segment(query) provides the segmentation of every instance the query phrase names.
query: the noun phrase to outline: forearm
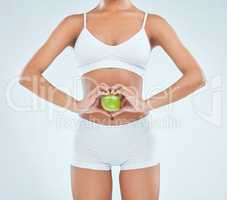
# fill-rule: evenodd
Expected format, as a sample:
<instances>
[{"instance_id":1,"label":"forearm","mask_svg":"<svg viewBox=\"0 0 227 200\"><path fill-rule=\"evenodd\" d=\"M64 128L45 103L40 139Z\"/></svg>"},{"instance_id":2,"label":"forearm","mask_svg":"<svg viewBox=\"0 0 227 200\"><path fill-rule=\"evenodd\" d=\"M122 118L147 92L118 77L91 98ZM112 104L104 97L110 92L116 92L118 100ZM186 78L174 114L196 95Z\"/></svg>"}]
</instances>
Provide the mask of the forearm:
<instances>
[{"instance_id":1,"label":"forearm","mask_svg":"<svg viewBox=\"0 0 227 200\"><path fill-rule=\"evenodd\" d=\"M54 86L46 79L40 74L33 75L25 74L21 77L20 82L20 84L34 93L38 96L52 103L61 107L63 107L73 112L78 112L77 104L79 102L71 96L62 91L58 89Z\"/></svg>"},{"instance_id":2,"label":"forearm","mask_svg":"<svg viewBox=\"0 0 227 200\"><path fill-rule=\"evenodd\" d=\"M182 76L182 77L169 87L163 91L162 91L151 97L145 100L146 105L148 106L149 110L152 110L159 107L172 103L185 97L201 87L203 87L205 85L205 81L203 76L202 75L198 76L193 73L189 73Z\"/></svg>"}]
</instances>

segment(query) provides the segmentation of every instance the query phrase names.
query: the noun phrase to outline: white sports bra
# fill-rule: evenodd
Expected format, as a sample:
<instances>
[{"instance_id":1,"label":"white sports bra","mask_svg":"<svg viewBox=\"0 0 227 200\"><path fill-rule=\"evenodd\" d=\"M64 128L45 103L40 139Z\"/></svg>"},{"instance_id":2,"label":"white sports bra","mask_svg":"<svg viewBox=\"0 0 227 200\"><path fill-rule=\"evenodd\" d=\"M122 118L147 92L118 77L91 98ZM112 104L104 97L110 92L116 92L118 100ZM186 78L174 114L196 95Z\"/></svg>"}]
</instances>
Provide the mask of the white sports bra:
<instances>
[{"instance_id":1,"label":"white sports bra","mask_svg":"<svg viewBox=\"0 0 227 200\"><path fill-rule=\"evenodd\" d=\"M128 70L135 73L143 78L145 74L145 69L144 67L147 63L150 57L151 51L151 46L147 35L145 30L145 26L147 15L147 13L145 13L141 29L128 39L129 40L124 41L117 45L110 45L105 43L98 39L87 29L86 24L86 13L84 13L84 26L75 43L74 48L74 52L78 66L78 74L82 75L87 72L97 69L106 68L120 68Z\"/></svg>"}]
</instances>

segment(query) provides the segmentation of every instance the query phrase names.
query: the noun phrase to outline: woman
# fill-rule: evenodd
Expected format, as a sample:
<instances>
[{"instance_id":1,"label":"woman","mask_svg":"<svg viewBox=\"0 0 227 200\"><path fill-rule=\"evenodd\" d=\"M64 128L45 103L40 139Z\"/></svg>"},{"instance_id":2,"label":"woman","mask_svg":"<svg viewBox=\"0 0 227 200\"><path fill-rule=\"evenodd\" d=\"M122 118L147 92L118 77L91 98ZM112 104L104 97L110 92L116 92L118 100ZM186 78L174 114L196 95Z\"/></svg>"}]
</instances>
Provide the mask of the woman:
<instances>
[{"instance_id":1,"label":"woman","mask_svg":"<svg viewBox=\"0 0 227 200\"><path fill-rule=\"evenodd\" d=\"M151 110L178 100L186 96L204 85L205 81L200 66L181 42L172 27L160 16L144 12L135 7L129 0L101 0L98 6L86 13L72 15L65 17L52 33L46 42L37 52L25 67L21 76L20 84L29 89L39 96L55 104L66 108L71 111L79 114L79 125L75 137L71 173L73 200L110 200L112 188L111 173L111 166L116 165L121 166L120 177L120 186L123 200L157 200L159 196L160 164L155 152L156 148L155 140L148 122L148 115ZM182 73L182 77L167 89L147 99L142 99L142 86L143 76L146 70L144 66L149 58L151 50L158 46L162 47ZM84 96L83 100L77 100L58 89L46 80L42 74L52 62L65 48L70 46L74 48L76 58L79 64L78 68L83 82ZM120 110L111 112L106 110L101 104L101 98L105 95L112 95L119 96L121 101ZM39 87L33 88L34 80Z\"/></svg>"}]
</instances>

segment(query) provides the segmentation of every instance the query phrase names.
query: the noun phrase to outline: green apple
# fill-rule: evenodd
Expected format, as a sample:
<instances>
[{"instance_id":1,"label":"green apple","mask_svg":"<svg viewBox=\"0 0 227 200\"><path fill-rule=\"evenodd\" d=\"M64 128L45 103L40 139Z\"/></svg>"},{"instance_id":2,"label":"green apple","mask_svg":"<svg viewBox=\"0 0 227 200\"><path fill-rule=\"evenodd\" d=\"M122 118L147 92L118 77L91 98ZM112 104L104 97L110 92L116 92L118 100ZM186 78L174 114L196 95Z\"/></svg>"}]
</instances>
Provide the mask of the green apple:
<instances>
[{"instance_id":1,"label":"green apple","mask_svg":"<svg viewBox=\"0 0 227 200\"><path fill-rule=\"evenodd\" d=\"M105 95L101 97L101 105L103 109L107 111L112 112L120 110L121 102L121 97L118 95Z\"/></svg>"}]
</instances>

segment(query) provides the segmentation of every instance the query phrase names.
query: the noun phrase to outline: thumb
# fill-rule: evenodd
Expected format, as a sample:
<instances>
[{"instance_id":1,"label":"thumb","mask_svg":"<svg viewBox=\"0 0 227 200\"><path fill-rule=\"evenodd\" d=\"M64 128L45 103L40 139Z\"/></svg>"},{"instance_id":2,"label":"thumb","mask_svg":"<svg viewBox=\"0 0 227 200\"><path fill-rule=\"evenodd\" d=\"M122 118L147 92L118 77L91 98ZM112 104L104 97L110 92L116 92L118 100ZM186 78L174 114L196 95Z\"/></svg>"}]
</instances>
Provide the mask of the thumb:
<instances>
[{"instance_id":1,"label":"thumb","mask_svg":"<svg viewBox=\"0 0 227 200\"><path fill-rule=\"evenodd\" d=\"M130 106L126 106L124 107L118 111L117 111L113 113L112 114L113 117L117 117L115 116L122 114L124 112L132 112L133 110L134 109Z\"/></svg>"}]
</instances>

